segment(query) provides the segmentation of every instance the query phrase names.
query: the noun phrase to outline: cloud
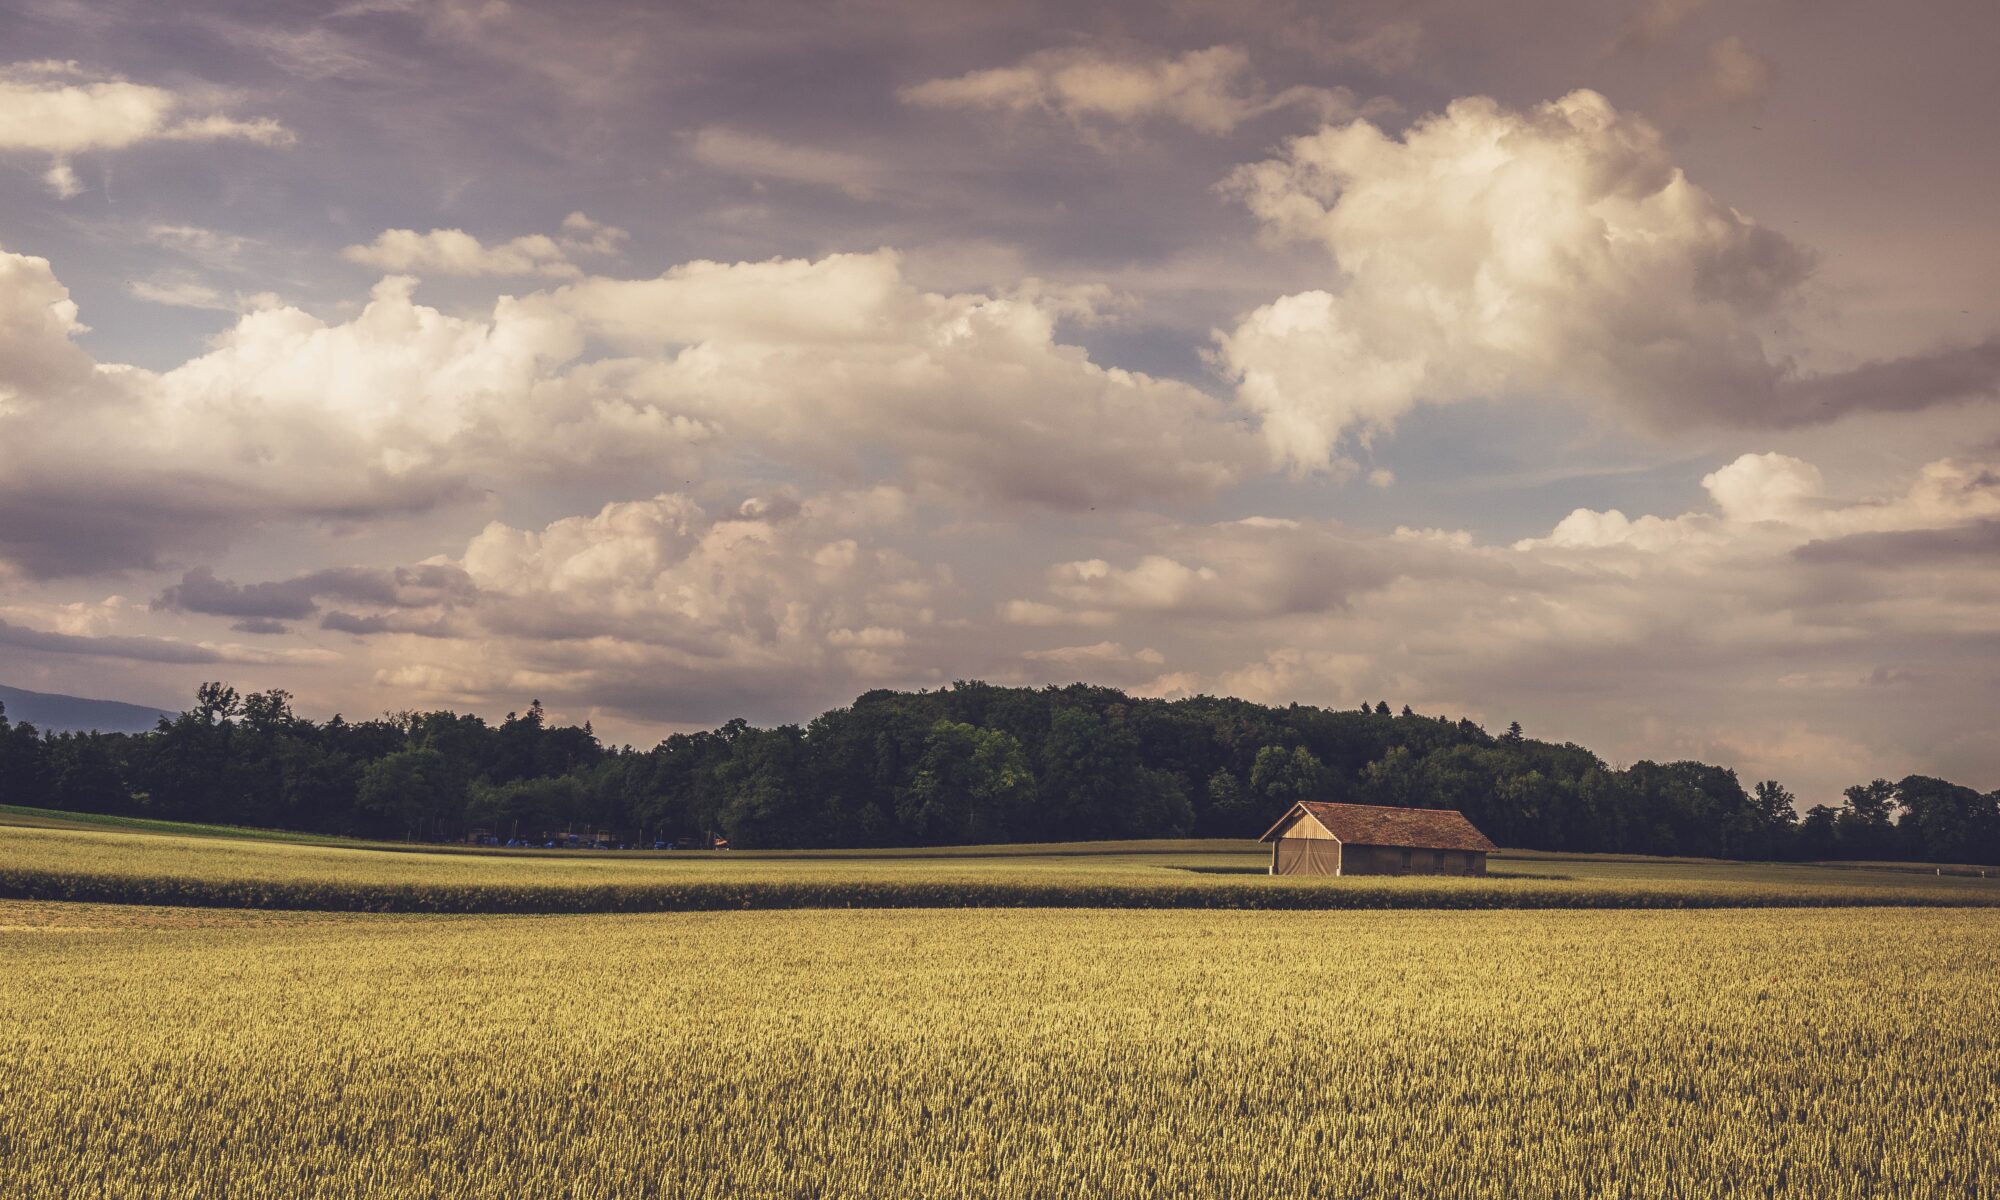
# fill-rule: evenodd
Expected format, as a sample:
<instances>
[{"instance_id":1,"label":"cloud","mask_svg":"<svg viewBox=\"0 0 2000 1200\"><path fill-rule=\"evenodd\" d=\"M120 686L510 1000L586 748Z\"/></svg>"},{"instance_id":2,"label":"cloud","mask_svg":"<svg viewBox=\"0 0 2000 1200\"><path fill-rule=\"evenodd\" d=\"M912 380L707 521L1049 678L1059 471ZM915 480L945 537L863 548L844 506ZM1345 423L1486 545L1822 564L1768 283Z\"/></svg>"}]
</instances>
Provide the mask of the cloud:
<instances>
[{"instance_id":1,"label":"cloud","mask_svg":"<svg viewBox=\"0 0 2000 1200\"><path fill-rule=\"evenodd\" d=\"M317 663L331 660L332 654L313 650L270 651L230 644L192 643L150 636L82 635L39 630L0 619L0 644L19 650L58 654L116 658L144 662L176 664L238 664Z\"/></svg>"},{"instance_id":2,"label":"cloud","mask_svg":"<svg viewBox=\"0 0 2000 1200\"><path fill-rule=\"evenodd\" d=\"M317 614L321 597L401 609L445 606L470 597L472 584L462 571L446 564L425 564L416 566L391 568L351 567L320 569L283 580L243 584L217 578L210 566L197 567L185 572L179 582L165 589L153 602L154 609L234 617L297 620Z\"/></svg>"},{"instance_id":3,"label":"cloud","mask_svg":"<svg viewBox=\"0 0 2000 1200\"><path fill-rule=\"evenodd\" d=\"M1151 646L1130 650L1120 641L1103 641L1090 644L1027 650L1020 655L1043 677L1078 680L1114 685L1154 685L1159 679L1167 657ZM1148 694L1158 690L1152 687Z\"/></svg>"},{"instance_id":4,"label":"cloud","mask_svg":"<svg viewBox=\"0 0 2000 1200\"><path fill-rule=\"evenodd\" d=\"M1772 424L1780 427L1809 425L1853 412L1906 412L1963 401L1991 398L2000 392L2000 337L1990 337L1969 346L1948 346L1929 351L1867 363L1843 372L1787 379L1779 389L1767 416Z\"/></svg>"},{"instance_id":5,"label":"cloud","mask_svg":"<svg viewBox=\"0 0 2000 1200\"><path fill-rule=\"evenodd\" d=\"M1378 698L1497 725L1518 717L1534 729L1581 741L1617 760L1707 753L1761 777L1776 775L1815 797L1836 796L1847 759L1905 761L1936 740L1984 730L2000 633L2000 562L1990 554L2000 522L2000 465L1980 459L1938 459L1883 495L1836 495L1814 465L1782 454L1747 454L1708 473L1709 505L1687 513L1629 518L1614 510L1578 510L1543 535L1497 546L1460 531L1404 530L1381 534L1322 519L1151 525L1117 553L1051 565L1039 587L1014 602L1047 628L1086 614L1117 628L1120 644L1162 647L1175 668L1154 691L1347 705ZM1906 706L1885 712L1861 695L1884 679L1925 680ZM1848 743L1842 763L1815 755L1801 728Z\"/></svg>"},{"instance_id":6,"label":"cloud","mask_svg":"<svg viewBox=\"0 0 2000 1200\"><path fill-rule=\"evenodd\" d=\"M388 272L418 275L582 277L583 272L571 257L578 253L613 254L626 237L625 231L599 223L577 211L564 220L564 236L526 235L490 246L460 229L434 229L422 234L410 229L384 230L369 244L347 246L341 253L348 261Z\"/></svg>"},{"instance_id":7,"label":"cloud","mask_svg":"<svg viewBox=\"0 0 2000 1200\"><path fill-rule=\"evenodd\" d=\"M154 566L182 551L212 552L243 531L272 519L344 520L427 509L469 493L468 472L509 454L506 436L483 414L532 388L544 362L576 354L574 335L501 312L489 323L456 320L410 303L407 286L386 285L353 322L331 326L291 307L269 308L243 315L198 358L162 373L93 361L73 340L82 327L67 293L43 259L0 253L0 366L0 568L46 576ZM543 441L540 430L516 429L520 458L534 460L524 447Z\"/></svg>"},{"instance_id":8,"label":"cloud","mask_svg":"<svg viewBox=\"0 0 2000 1200\"><path fill-rule=\"evenodd\" d=\"M934 79L898 90L904 103L931 108L959 108L1021 114L1036 112L1058 116L1084 129L1096 122L1117 125L1166 120L1209 135L1226 134L1244 122L1283 108L1300 108L1326 122L1393 111L1395 105L1379 97L1364 104L1347 88L1293 87L1269 95L1253 76L1248 53L1238 46L1220 45L1175 56L1144 49L1121 52L1093 46L1038 50L1011 66L979 70L958 77Z\"/></svg>"},{"instance_id":9,"label":"cloud","mask_svg":"<svg viewBox=\"0 0 2000 1200\"><path fill-rule=\"evenodd\" d=\"M147 229L147 240L154 245L206 262L226 262L248 246L254 244L254 240L245 236L223 233L202 227L182 224L178 225L160 223L152 225Z\"/></svg>"},{"instance_id":10,"label":"cloud","mask_svg":"<svg viewBox=\"0 0 2000 1200\"><path fill-rule=\"evenodd\" d=\"M190 98L165 88L135 83L121 78L91 76L72 62L40 61L0 68L0 153L22 151L46 155L50 163L43 177L52 192L66 198L82 190L70 160L81 153L121 150L148 141L244 141L270 146L291 145L295 137L272 118L239 119L220 113L188 113Z\"/></svg>"},{"instance_id":11,"label":"cloud","mask_svg":"<svg viewBox=\"0 0 2000 1200\"><path fill-rule=\"evenodd\" d=\"M1329 5L1320 0L1174 0L1175 15L1200 18L1204 24L1219 24L1232 30L1252 32L1273 50L1289 55L1305 55L1325 67L1361 68L1385 75L1404 71L1419 61L1426 41L1422 23L1406 14L1411 6L1392 0L1386 4L1353 4Z\"/></svg>"},{"instance_id":12,"label":"cloud","mask_svg":"<svg viewBox=\"0 0 2000 1200\"><path fill-rule=\"evenodd\" d=\"M36 577L163 566L189 555L210 556L247 531L286 522L364 522L464 503L492 484L602 486L681 473L720 456L849 485L869 477L925 490L940 502L1019 504L1058 509L1196 502L1264 468L1260 446L1220 402L1191 386L1103 366L1055 336L1058 322L1075 317L1078 294L1032 284L1002 295L925 293L904 280L897 255L886 252L755 263L691 263L652 279L586 278L564 288L498 299L488 316L452 316L416 302L408 277L385 278L354 317L334 323L282 304L243 314L198 357L162 373L96 362L77 345L78 311L45 260L0 252L0 443L0 563Z\"/></svg>"},{"instance_id":13,"label":"cloud","mask_svg":"<svg viewBox=\"0 0 2000 1200\"><path fill-rule=\"evenodd\" d=\"M1616 48L1623 50L1643 50L1670 40L1693 18L1709 5L1710 0L1639 0L1624 24Z\"/></svg>"},{"instance_id":14,"label":"cloud","mask_svg":"<svg viewBox=\"0 0 2000 1200\"><path fill-rule=\"evenodd\" d=\"M2000 520L1982 520L1966 525L1943 529L1848 534L1809 542L1793 552L1799 561L1817 564L1856 564L1878 567L1943 564L1965 561L1987 564L2000 559Z\"/></svg>"},{"instance_id":15,"label":"cloud","mask_svg":"<svg viewBox=\"0 0 2000 1200\"><path fill-rule=\"evenodd\" d=\"M976 499L1080 510L1095 506L1185 502L1209 496L1263 467L1259 449L1224 406L1189 385L1099 365L1056 338L1057 321L1074 313L1075 293L1029 285L1013 293L941 295L917 290L904 279L898 254L885 251L755 263L690 262L652 280L589 279L553 292L539 305L571 315L593 334L633 355L579 373L626 404L677 411L728 441L745 441L789 462L812 464L849 480L863 474L862 453L889 451L899 461L893 478Z\"/></svg>"},{"instance_id":16,"label":"cloud","mask_svg":"<svg viewBox=\"0 0 2000 1200\"><path fill-rule=\"evenodd\" d=\"M799 145L712 125L697 132L691 145L696 160L717 170L758 180L772 180L829 187L856 199L868 199L879 185L880 166L871 159L853 153L824 147Z\"/></svg>"},{"instance_id":17,"label":"cloud","mask_svg":"<svg viewBox=\"0 0 2000 1200\"><path fill-rule=\"evenodd\" d=\"M72 340L89 329L80 321L78 308L45 259L0 251L0 420L37 399L63 400L94 379L94 363Z\"/></svg>"},{"instance_id":18,"label":"cloud","mask_svg":"<svg viewBox=\"0 0 2000 1200\"><path fill-rule=\"evenodd\" d=\"M1342 441L1386 434L1415 405L1547 396L1608 411L1660 432L1696 425L1768 428L1821 421L1848 411L1908 409L1991 393L2000 370L1995 344L1940 350L1842 373L1811 375L1770 351L1756 331L1786 318L1812 265L1807 252L1695 186L1673 162L1657 130L1591 92L1580 91L1523 112L1483 98L1461 99L1395 137L1362 120L1291 140L1279 158L1239 168L1227 183L1276 239L1319 242L1339 268L1339 287L1291 294L1258 308L1218 338L1214 361L1237 381L1239 401L1260 416L1273 451L1302 470L1333 467Z\"/></svg>"},{"instance_id":19,"label":"cloud","mask_svg":"<svg viewBox=\"0 0 2000 1200\"><path fill-rule=\"evenodd\" d=\"M1843 502L1825 496L1822 475L1812 464L1783 454L1746 454L1702 479L1717 512L1629 520L1618 510L1576 509L1544 537L1517 541L1515 549L1630 549L1650 554L1736 547L1751 539L1798 548L1800 556L1832 561L1820 539L1838 539L1833 546L1858 535L1900 534L1913 531L1947 534L1973 523L2000 517L2000 473L1983 461L1953 458L1927 463L1903 494Z\"/></svg>"},{"instance_id":20,"label":"cloud","mask_svg":"<svg viewBox=\"0 0 2000 1200\"><path fill-rule=\"evenodd\" d=\"M450 626L427 621L427 614L328 614L321 626L369 638L413 634L431 639L427 647L408 647L387 678L396 686L444 696L505 689L501 681L538 677L545 691L615 708L648 707L649 715L685 713L700 703L701 691L759 699L850 696L860 688L928 676L922 665L949 628L938 609L957 595L949 569L921 564L888 543L915 511L901 493L881 488L804 497L764 496L733 504L705 504L678 492L607 504L597 511L528 529L494 521L469 541L452 568L463 571L470 590L454 601Z\"/></svg>"},{"instance_id":21,"label":"cloud","mask_svg":"<svg viewBox=\"0 0 2000 1200\"><path fill-rule=\"evenodd\" d=\"M127 291L137 299L168 306L220 311L238 311L240 306L226 299L214 287L183 275L174 275L147 280L134 280L127 283Z\"/></svg>"},{"instance_id":22,"label":"cloud","mask_svg":"<svg viewBox=\"0 0 2000 1200\"><path fill-rule=\"evenodd\" d=\"M1686 121L1758 108L1768 98L1776 82L1776 66L1770 59L1753 50L1738 35L1729 35L1714 42L1707 50L1701 72L1669 92L1665 99L1665 109L1675 120Z\"/></svg>"}]
</instances>

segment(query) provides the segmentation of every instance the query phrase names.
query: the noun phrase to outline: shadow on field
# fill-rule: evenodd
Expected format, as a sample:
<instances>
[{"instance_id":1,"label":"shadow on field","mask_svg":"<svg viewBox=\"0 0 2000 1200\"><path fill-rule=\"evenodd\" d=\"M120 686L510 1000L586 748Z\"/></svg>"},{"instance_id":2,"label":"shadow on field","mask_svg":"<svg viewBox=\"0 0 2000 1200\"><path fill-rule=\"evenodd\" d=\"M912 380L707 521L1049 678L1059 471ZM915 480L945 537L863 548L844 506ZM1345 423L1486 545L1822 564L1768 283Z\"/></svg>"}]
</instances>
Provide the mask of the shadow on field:
<instances>
[{"instance_id":1,"label":"shadow on field","mask_svg":"<svg viewBox=\"0 0 2000 1200\"><path fill-rule=\"evenodd\" d=\"M1243 875L1268 876L1270 871L1264 867L1215 866L1179 866L1172 869L1201 874L1222 875ZM1516 872L1490 869L1483 878L1499 878L1550 881L1568 881L1576 878L1571 875ZM1428 876L1415 873L1405 878L1455 878L1458 876Z\"/></svg>"}]
</instances>

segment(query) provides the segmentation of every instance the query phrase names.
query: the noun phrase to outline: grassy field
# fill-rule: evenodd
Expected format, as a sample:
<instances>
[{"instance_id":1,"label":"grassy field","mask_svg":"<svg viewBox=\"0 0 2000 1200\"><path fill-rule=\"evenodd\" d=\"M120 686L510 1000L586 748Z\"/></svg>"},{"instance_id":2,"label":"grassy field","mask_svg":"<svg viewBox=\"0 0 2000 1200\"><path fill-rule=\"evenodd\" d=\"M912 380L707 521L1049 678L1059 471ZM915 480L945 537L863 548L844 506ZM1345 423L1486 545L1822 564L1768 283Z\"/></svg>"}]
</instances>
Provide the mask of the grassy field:
<instances>
[{"instance_id":1,"label":"grassy field","mask_svg":"<svg viewBox=\"0 0 2000 1200\"><path fill-rule=\"evenodd\" d=\"M335 915L2 902L0 932L0 1193L10 1197L649 1197L941 1196L1966 1197L2000 1188L2000 913L1977 910L1642 912L765 912L556 917Z\"/></svg>"},{"instance_id":2,"label":"grassy field","mask_svg":"<svg viewBox=\"0 0 2000 1200\"><path fill-rule=\"evenodd\" d=\"M1252 843L1217 842L1011 847L865 853L483 853L358 844L338 845L127 829L0 824L0 897L335 911L430 912L616 912L818 907L1110 907L1397 908L1714 907L1850 905L2000 905L2000 876L1933 875L1906 870L1547 855L1495 857L1490 878L1271 878L1263 873L1268 852Z\"/></svg>"}]
</instances>

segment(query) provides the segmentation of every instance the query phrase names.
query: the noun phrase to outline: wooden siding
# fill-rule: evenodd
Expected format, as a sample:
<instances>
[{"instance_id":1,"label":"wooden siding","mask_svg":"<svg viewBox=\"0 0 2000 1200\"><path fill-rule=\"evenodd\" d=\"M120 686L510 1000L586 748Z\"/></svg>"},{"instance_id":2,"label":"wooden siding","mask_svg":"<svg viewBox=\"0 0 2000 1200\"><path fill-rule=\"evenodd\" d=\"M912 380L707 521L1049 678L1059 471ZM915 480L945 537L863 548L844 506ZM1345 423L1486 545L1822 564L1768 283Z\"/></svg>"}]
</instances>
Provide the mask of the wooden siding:
<instances>
[{"instance_id":1,"label":"wooden siding","mask_svg":"<svg viewBox=\"0 0 2000 1200\"><path fill-rule=\"evenodd\" d=\"M1343 846L1341 874L1347 875L1486 875L1486 853L1471 851L1437 851L1387 846Z\"/></svg>"},{"instance_id":2,"label":"wooden siding","mask_svg":"<svg viewBox=\"0 0 2000 1200\"><path fill-rule=\"evenodd\" d=\"M1343 847L1337 840L1329 838L1281 837L1273 840L1272 860L1270 871L1272 875L1340 875Z\"/></svg>"},{"instance_id":3,"label":"wooden siding","mask_svg":"<svg viewBox=\"0 0 2000 1200\"><path fill-rule=\"evenodd\" d=\"M1302 810L1297 813L1297 819L1283 829L1279 836L1285 838L1323 840L1337 840L1331 832L1312 815Z\"/></svg>"}]
</instances>

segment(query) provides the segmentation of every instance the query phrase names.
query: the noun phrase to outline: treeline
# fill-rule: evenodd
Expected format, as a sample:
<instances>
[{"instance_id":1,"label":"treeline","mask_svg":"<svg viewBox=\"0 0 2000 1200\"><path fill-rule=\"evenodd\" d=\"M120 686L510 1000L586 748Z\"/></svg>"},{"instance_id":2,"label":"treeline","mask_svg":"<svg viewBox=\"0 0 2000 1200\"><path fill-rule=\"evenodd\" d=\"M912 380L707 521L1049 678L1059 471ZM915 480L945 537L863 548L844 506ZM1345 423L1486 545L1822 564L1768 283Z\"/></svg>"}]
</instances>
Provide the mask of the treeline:
<instances>
[{"instance_id":1,"label":"treeline","mask_svg":"<svg viewBox=\"0 0 2000 1200\"><path fill-rule=\"evenodd\" d=\"M1207 697L1161 702L1086 684L1025 690L975 682L915 693L873 691L806 724L761 729L736 719L710 731L673 735L649 750L604 747L590 727L551 725L538 702L496 724L448 710L319 723L297 716L283 690L243 695L217 682L199 688L194 706L146 734L44 734L0 715L0 802L58 809L414 840L457 839L476 833L539 840L558 832L608 831L628 843L725 837L735 847L868 847L1138 838L1256 836L1297 798L1459 809L1503 847L1764 859L1890 859L2000 863L2000 796L1921 776L1850 787L1843 804L1796 814L1793 795L1773 780L1745 789L1732 770L1688 761L1614 769L1584 747L1525 738L1516 724L1497 736L1470 721L1391 711L1386 703L1339 711Z\"/></svg>"}]
</instances>

